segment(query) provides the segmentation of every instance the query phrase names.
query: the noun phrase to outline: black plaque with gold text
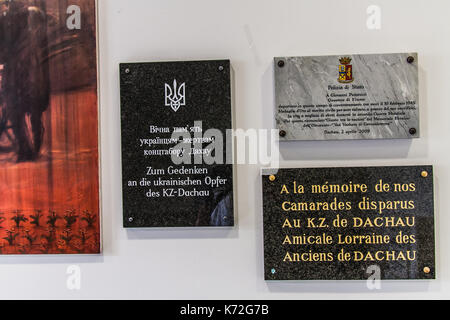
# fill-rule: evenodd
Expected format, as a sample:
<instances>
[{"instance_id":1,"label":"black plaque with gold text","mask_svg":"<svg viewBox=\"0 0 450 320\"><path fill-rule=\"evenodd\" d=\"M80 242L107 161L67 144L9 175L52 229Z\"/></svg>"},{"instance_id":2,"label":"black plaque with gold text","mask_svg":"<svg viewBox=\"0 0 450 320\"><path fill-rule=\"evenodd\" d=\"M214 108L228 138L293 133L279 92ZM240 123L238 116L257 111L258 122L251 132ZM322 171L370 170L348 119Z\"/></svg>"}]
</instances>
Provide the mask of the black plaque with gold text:
<instances>
[{"instance_id":1,"label":"black plaque with gold text","mask_svg":"<svg viewBox=\"0 0 450 320\"><path fill-rule=\"evenodd\" d=\"M264 229L264 259L266 280L364 280L370 277L381 279L435 279L435 271L433 166L404 166L402 167L373 167L274 169L264 169L262 173Z\"/></svg>"}]
</instances>

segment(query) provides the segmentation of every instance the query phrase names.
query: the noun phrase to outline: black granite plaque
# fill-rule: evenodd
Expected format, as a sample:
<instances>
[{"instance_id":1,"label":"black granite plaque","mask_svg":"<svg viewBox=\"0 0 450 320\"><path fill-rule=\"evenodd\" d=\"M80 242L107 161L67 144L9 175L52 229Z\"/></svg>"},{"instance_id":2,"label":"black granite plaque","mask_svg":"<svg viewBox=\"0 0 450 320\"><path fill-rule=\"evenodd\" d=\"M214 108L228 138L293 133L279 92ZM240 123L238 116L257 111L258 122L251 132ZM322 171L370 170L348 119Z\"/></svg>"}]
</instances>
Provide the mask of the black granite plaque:
<instances>
[{"instance_id":1,"label":"black granite plaque","mask_svg":"<svg viewBox=\"0 0 450 320\"><path fill-rule=\"evenodd\" d=\"M400 167L318 168L263 170L262 179L263 193L264 237L265 280L348 280L381 279L435 279L434 205L433 200L433 166L406 166Z\"/></svg>"},{"instance_id":2,"label":"black granite plaque","mask_svg":"<svg viewBox=\"0 0 450 320\"><path fill-rule=\"evenodd\" d=\"M226 148L226 133L232 126L230 64L228 60L214 61L161 62L153 63L126 63L120 65L121 93L123 199L124 227L131 228L154 227L202 227L206 226L219 227L234 225L233 187L233 166Z\"/></svg>"}]
</instances>

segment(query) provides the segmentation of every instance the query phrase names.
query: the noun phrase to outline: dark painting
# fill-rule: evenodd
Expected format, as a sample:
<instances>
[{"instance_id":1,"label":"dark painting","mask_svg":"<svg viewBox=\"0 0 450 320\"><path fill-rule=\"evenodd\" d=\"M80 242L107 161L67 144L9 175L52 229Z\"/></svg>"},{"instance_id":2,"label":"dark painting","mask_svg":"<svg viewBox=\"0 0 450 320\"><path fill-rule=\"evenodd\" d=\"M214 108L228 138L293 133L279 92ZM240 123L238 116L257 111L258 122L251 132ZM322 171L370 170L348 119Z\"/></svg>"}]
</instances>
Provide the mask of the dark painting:
<instances>
[{"instance_id":1,"label":"dark painting","mask_svg":"<svg viewBox=\"0 0 450 320\"><path fill-rule=\"evenodd\" d=\"M5 254L68 254L100 252L98 149L98 125L95 0L9 0L1 0L0 5L0 221L0 253Z\"/></svg>"}]
</instances>

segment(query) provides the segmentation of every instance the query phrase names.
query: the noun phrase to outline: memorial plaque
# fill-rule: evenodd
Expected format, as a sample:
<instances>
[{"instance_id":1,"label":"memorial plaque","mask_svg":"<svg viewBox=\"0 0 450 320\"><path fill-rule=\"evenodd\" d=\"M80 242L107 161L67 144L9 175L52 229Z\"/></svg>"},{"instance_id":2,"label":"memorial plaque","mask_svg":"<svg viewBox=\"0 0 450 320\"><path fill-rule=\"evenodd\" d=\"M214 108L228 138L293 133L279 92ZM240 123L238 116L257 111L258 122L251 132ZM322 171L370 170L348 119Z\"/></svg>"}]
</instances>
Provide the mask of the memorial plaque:
<instances>
[{"instance_id":1,"label":"memorial plaque","mask_svg":"<svg viewBox=\"0 0 450 320\"><path fill-rule=\"evenodd\" d=\"M315 168L293 169L265 169L262 173L263 195L265 280L364 280L372 276L381 279L435 279L434 207L433 190L433 166L405 166L399 167Z\"/></svg>"},{"instance_id":2,"label":"memorial plaque","mask_svg":"<svg viewBox=\"0 0 450 320\"><path fill-rule=\"evenodd\" d=\"M121 89L122 154L124 228L158 227L229 227L234 225L233 184L233 167L230 155L225 146L227 130L232 129L231 80L231 69L229 60L211 61L160 62L150 63L126 63L120 65Z\"/></svg>"},{"instance_id":3,"label":"memorial plaque","mask_svg":"<svg viewBox=\"0 0 450 320\"><path fill-rule=\"evenodd\" d=\"M397 54L384 54L296 57L285 57L275 58L276 123L280 133L280 140L332 140L355 139L395 139L420 137L419 114L418 60L417 53L399 53Z\"/></svg>"}]
</instances>

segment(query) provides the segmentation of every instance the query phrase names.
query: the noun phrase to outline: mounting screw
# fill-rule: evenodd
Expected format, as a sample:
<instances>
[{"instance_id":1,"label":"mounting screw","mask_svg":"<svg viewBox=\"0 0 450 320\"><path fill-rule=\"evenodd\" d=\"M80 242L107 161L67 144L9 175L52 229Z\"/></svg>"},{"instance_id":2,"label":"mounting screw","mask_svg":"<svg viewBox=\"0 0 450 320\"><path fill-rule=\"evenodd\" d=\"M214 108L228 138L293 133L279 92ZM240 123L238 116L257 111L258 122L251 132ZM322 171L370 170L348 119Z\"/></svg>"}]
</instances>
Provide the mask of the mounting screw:
<instances>
[{"instance_id":1,"label":"mounting screw","mask_svg":"<svg viewBox=\"0 0 450 320\"><path fill-rule=\"evenodd\" d=\"M125 71L126 74L129 74L130 73L130 69L128 68L126 68Z\"/></svg>"},{"instance_id":2,"label":"mounting screw","mask_svg":"<svg viewBox=\"0 0 450 320\"><path fill-rule=\"evenodd\" d=\"M416 128L410 128L409 132L411 135L415 135L417 132Z\"/></svg>"},{"instance_id":3,"label":"mounting screw","mask_svg":"<svg viewBox=\"0 0 450 320\"><path fill-rule=\"evenodd\" d=\"M275 175L270 175L269 178L270 181L272 182L276 180L276 179Z\"/></svg>"},{"instance_id":4,"label":"mounting screw","mask_svg":"<svg viewBox=\"0 0 450 320\"><path fill-rule=\"evenodd\" d=\"M285 130L280 130L279 134L281 138L282 137L285 137L287 133L286 132Z\"/></svg>"},{"instance_id":5,"label":"mounting screw","mask_svg":"<svg viewBox=\"0 0 450 320\"><path fill-rule=\"evenodd\" d=\"M224 67L223 66L219 66L218 70L221 71L225 70L224 69Z\"/></svg>"},{"instance_id":6,"label":"mounting screw","mask_svg":"<svg viewBox=\"0 0 450 320\"><path fill-rule=\"evenodd\" d=\"M128 220L129 222L133 222L134 218L132 217L131 216Z\"/></svg>"},{"instance_id":7,"label":"mounting screw","mask_svg":"<svg viewBox=\"0 0 450 320\"><path fill-rule=\"evenodd\" d=\"M424 171L421 173L422 177L426 178L427 176L428 178L428 172L426 171Z\"/></svg>"},{"instance_id":8,"label":"mounting screw","mask_svg":"<svg viewBox=\"0 0 450 320\"><path fill-rule=\"evenodd\" d=\"M431 271L432 270L428 267L426 267L423 269L424 273L429 274Z\"/></svg>"},{"instance_id":9,"label":"mounting screw","mask_svg":"<svg viewBox=\"0 0 450 320\"><path fill-rule=\"evenodd\" d=\"M407 59L407 62L411 64L415 61L415 58L413 56L409 56Z\"/></svg>"},{"instance_id":10,"label":"mounting screw","mask_svg":"<svg viewBox=\"0 0 450 320\"><path fill-rule=\"evenodd\" d=\"M278 67L282 68L283 67L285 66L285 62L283 60L279 60L281 61L278 61Z\"/></svg>"}]
</instances>

